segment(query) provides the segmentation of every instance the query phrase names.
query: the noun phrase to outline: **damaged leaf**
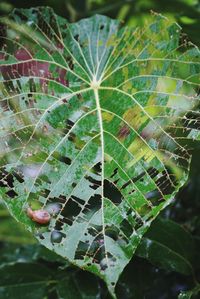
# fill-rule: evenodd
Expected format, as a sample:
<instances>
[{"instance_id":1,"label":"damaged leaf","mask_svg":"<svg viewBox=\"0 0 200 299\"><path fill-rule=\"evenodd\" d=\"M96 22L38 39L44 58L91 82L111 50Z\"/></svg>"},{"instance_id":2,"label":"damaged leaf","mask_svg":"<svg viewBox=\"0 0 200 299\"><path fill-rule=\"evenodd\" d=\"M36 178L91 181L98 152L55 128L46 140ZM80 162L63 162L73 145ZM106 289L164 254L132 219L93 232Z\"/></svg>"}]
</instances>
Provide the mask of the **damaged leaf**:
<instances>
[{"instance_id":1,"label":"damaged leaf","mask_svg":"<svg viewBox=\"0 0 200 299\"><path fill-rule=\"evenodd\" d=\"M175 194L187 179L191 157L191 149L200 138L199 95L200 51L190 43L182 42L180 26L159 15L152 16L152 24L147 23L144 28L132 28L124 27L117 21L99 15L70 24L64 19L58 16L49 8L34 8L26 10L14 10L9 19L2 19L0 44L1 96L0 109L0 193L12 215L32 232L42 244L74 264L95 274L105 280L111 293L115 299L115 287L119 276L132 257L141 239L153 220L172 200ZM43 225L33 222L26 212L28 208L48 211L51 215L49 225Z\"/></svg>"}]
</instances>

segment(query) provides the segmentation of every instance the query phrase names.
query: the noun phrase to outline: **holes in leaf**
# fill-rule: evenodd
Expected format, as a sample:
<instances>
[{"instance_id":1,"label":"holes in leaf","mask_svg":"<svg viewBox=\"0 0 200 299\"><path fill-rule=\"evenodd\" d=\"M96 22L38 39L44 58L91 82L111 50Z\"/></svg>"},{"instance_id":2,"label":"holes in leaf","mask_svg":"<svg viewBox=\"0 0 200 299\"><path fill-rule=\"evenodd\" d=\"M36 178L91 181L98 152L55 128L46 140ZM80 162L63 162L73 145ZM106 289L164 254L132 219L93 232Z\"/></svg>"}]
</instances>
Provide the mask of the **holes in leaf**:
<instances>
[{"instance_id":1,"label":"holes in leaf","mask_svg":"<svg viewBox=\"0 0 200 299\"><path fill-rule=\"evenodd\" d=\"M128 237L126 238L130 238L131 234L132 236L133 230L133 229L129 222L125 219L120 223L120 228L123 233Z\"/></svg>"},{"instance_id":2,"label":"holes in leaf","mask_svg":"<svg viewBox=\"0 0 200 299\"><path fill-rule=\"evenodd\" d=\"M67 165L70 165L72 161L70 161L72 160L68 157L61 156L59 159L59 160Z\"/></svg>"},{"instance_id":3,"label":"holes in leaf","mask_svg":"<svg viewBox=\"0 0 200 299\"><path fill-rule=\"evenodd\" d=\"M112 175L111 176L112 179L118 172L118 168L115 168Z\"/></svg>"},{"instance_id":4,"label":"holes in leaf","mask_svg":"<svg viewBox=\"0 0 200 299\"><path fill-rule=\"evenodd\" d=\"M104 180L104 196L107 198L113 203L117 205L121 203L122 201L122 195L121 193L115 185L111 182L107 180Z\"/></svg>"},{"instance_id":5,"label":"holes in leaf","mask_svg":"<svg viewBox=\"0 0 200 299\"><path fill-rule=\"evenodd\" d=\"M134 229L137 230L144 225L144 223L142 219L143 218L141 218L138 216L136 216L135 220L135 224Z\"/></svg>"},{"instance_id":6,"label":"holes in leaf","mask_svg":"<svg viewBox=\"0 0 200 299\"><path fill-rule=\"evenodd\" d=\"M14 190L14 179L16 179L19 183L23 183L24 181L22 177L18 174L15 172L11 173L13 174L7 172L7 171L3 169L0 173L0 187L7 187L9 189L6 193L10 198L14 198L18 195L17 194Z\"/></svg>"},{"instance_id":7,"label":"holes in leaf","mask_svg":"<svg viewBox=\"0 0 200 299\"><path fill-rule=\"evenodd\" d=\"M200 125L200 118L198 113L190 113L192 112L188 113L185 117L184 119L183 117L183 123L186 128L190 128L199 129Z\"/></svg>"},{"instance_id":8,"label":"holes in leaf","mask_svg":"<svg viewBox=\"0 0 200 299\"><path fill-rule=\"evenodd\" d=\"M116 259L113 255L108 252L107 254L107 258L103 258L100 263L101 270L104 271L108 268L108 264L110 268L111 267L114 267L116 262Z\"/></svg>"},{"instance_id":9,"label":"holes in leaf","mask_svg":"<svg viewBox=\"0 0 200 299\"><path fill-rule=\"evenodd\" d=\"M35 92L37 91L35 83L33 78L30 78L29 81L29 86L30 92L34 93Z\"/></svg>"},{"instance_id":10,"label":"holes in leaf","mask_svg":"<svg viewBox=\"0 0 200 299\"><path fill-rule=\"evenodd\" d=\"M118 239L119 233L119 229L115 228L117 227L111 226L106 226L105 228L105 232L106 236L110 237L111 238L115 241Z\"/></svg>"},{"instance_id":11,"label":"holes in leaf","mask_svg":"<svg viewBox=\"0 0 200 299\"><path fill-rule=\"evenodd\" d=\"M157 206L158 205L163 201L164 201L164 200L161 193L157 190L152 190L154 191L151 191L145 194L146 199L150 201L153 205L153 206Z\"/></svg>"},{"instance_id":12,"label":"holes in leaf","mask_svg":"<svg viewBox=\"0 0 200 299\"><path fill-rule=\"evenodd\" d=\"M182 49L184 47L188 47L189 43L189 40L187 34L186 34L182 32L181 33L179 37L179 46L180 50L182 46Z\"/></svg>"},{"instance_id":13,"label":"holes in leaf","mask_svg":"<svg viewBox=\"0 0 200 299\"><path fill-rule=\"evenodd\" d=\"M72 142L74 142L76 137L76 135L75 134L71 132L69 135L68 140Z\"/></svg>"},{"instance_id":14,"label":"holes in leaf","mask_svg":"<svg viewBox=\"0 0 200 299\"><path fill-rule=\"evenodd\" d=\"M95 236L102 230L102 226L98 225L93 225L93 226L88 228L88 232L91 236Z\"/></svg>"},{"instance_id":15,"label":"holes in leaf","mask_svg":"<svg viewBox=\"0 0 200 299\"><path fill-rule=\"evenodd\" d=\"M74 65L73 60L70 55L69 57L67 57L65 58L67 63L68 63L69 68L72 70L74 69Z\"/></svg>"},{"instance_id":16,"label":"holes in leaf","mask_svg":"<svg viewBox=\"0 0 200 299\"><path fill-rule=\"evenodd\" d=\"M99 226L98 228L96 225L96 228L91 227L90 229L89 227L89 231L93 233L95 238L94 239L91 233L90 236L90 241L89 239L84 242L82 241L79 242L78 247L76 253L76 258L81 259L82 259L86 256L91 257L93 258L93 262L99 263L99 259L100 261L103 257L104 251L104 241L102 233L98 233L100 232L96 230L102 228Z\"/></svg>"},{"instance_id":17,"label":"holes in leaf","mask_svg":"<svg viewBox=\"0 0 200 299\"><path fill-rule=\"evenodd\" d=\"M79 241L77 249L75 255L75 259L80 259L78 260L82 259L80 260L84 259L84 257L90 246L89 244L81 241Z\"/></svg>"},{"instance_id":18,"label":"holes in leaf","mask_svg":"<svg viewBox=\"0 0 200 299\"><path fill-rule=\"evenodd\" d=\"M172 193L174 191L175 187L176 183L177 185L176 179L173 173L168 169L167 168L167 172L165 169L162 173L162 176L155 182L159 189L161 190L162 194L166 195Z\"/></svg>"},{"instance_id":19,"label":"holes in leaf","mask_svg":"<svg viewBox=\"0 0 200 299\"><path fill-rule=\"evenodd\" d=\"M97 174L101 174L102 169L101 165L102 166L101 162L98 162L93 168L94 172Z\"/></svg>"},{"instance_id":20,"label":"holes in leaf","mask_svg":"<svg viewBox=\"0 0 200 299\"><path fill-rule=\"evenodd\" d=\"M105 259L101 260L100 265L101 270L104 271L108 268L108 266L106 262L108 261L104 258Z\"/></svg>"},{"instance_id":21,"label":"holes in leaf","mask_svg":"<svg viewBox=\"0 0 200 299\"><path fill-rule=\"evenodd\" d=\"M14 181L13 176L14 175L9 174L4 170L3 169L0 173L0 187L11 187L12 189Z\"/></svg>"},{"instance_id":22,"label":"holes in leaf","mask_svg":"<svg viewBox=\"0 0 200 299\"><path fill-rule=\"evenodd\" d=\"M63 221L69 225L72 225L74 220L74 217L77 217L81 211L81 207L79 201L80 203L81 199L78 198L77 197L75 201L75 197L72 196L67 202L64 207L61 213L61 214L64 218L63 217ZM77 202L78 199L79 202Z\"/></svg>"},{"instance_id":23,"label":"holes in leaf","mask_svg":"<svg viewBox=\"0 0 200 299\"><path fill-rule=\"evenodd\" d=\"M19 173L13 172L13 176L16 178L19 183L23 183L24 181L24 179L22 177L22 173L19 174L21 175L17 174Z\"/></svg>"},{"instance_id":24,"label":"holes in leaf","mask_svg":"<svg viewBox=\"0 0 200 299\"><path fill-rule=\"evenodd\" d=\"M100 209L101 209L101 196L100 194L96 194L92 196L91 196L83 211L84 217L85 220L89 221L96 212Z\"/></svg>"},{"instance_id":25,"label":"holes in leaf","mask_svg":"<svg viewBox=\"0 0 200 299\"><path fill-rule=\"evenodd\" d=\"M135 191L135 189L131 189L133 190L129 191L128 195L129 193L129 195L133 195L133 194Z\"/></svg>"},{"instance_id":26,"label":"holes in leaf","mask_svg":"<svg viewBox=\"0 0 200 299\"><path fill-rule=\"evenodd\" d=\"M42 190L42 196L46 198L46 196L47 198L50 193L50 190L46 189Z\"/></svg>"},{"instance_id":27,"label":"holes in leaf","mask_svg":"<svg viewBox=\"0 0 200 299\"><path fill-rule=\"evenodd\" d=\"M7 192L6 193L10 198L14 198L18 195L13 189L11 190L10 190Z\"/></svg>"},{"instance_id":28,"label":"holes in leaf","mask_svg":"<svg viewBox=\"0 0 200 299\"><path fill-rule=\"evenodd\" d=\"M43 234L41 233L37 233L36 235L39 239L44 240L45 238Z\"/></svg>"},{"instance_id":29,"label":"holes in leaf","mask_svg":"<svg viewBox=\"0 0 200 299\"><path fill-rule=\"evenodd\" d=\"M143 178L145 174L145 172L142 172L141 174L136 177L134 177L130 180L127 181L121 188L122 190L129 186L129 185L138 181L139 180L141 182L143 182ZM133 193L135 190L134 189L129 193Z\"/></svg>"},{"instance_id":30,"label":"holes in leaf","mask_svg":"<svg viewBox=\"0 0 200 299\"><path fill-rule=\"evenodd\" d=\"M26 97L22 97L22 101L23 99L27 107L32 108L34 108L35 104L37 103L35 99L33 98L32 94L27 94L29 95L25 98ZM42 113L38 110L34 110L33 113L34 115L38 115Z\"/></svg>"},{"instance_id":31,"label":"holes in leaf","mask_svg":"<svg viewBox=\"0 0 200 299\"><path fill-rule=\"evenodd\" d=\"M147 170L147 171L150 176L152 179L158 175L159 171L156 169L152 167Z\"/></svg>"},{"instance_id":32,"label":"holes in leaf","mask_svg":"<svg viewBox=\"0 0 200 299\"><path fill-rule=\"evenodd\" d=\"M104 258L105 254L105 249L103 240L103 235L101 234L99 235L98 235L92 243L91 247L90 248L89 253L88 255L93 257L93 262L98 263Z\"/></svg>"},{"instance_id":33,"label":"holes in leaf","mask_svg":"<svg viewBox=\"0 0 200 299\"><path fill-rule=\"evenodd\" d=\"M74 38L78 43L79 39L79 35L77 33L74 37Z\"/></svg>"},{"instance_id":34,"label":"holes in leaf","mask_svg":"<svg viewBox=\"0 0 200 299\"><path fill-rule=\"evenodd\" d=\"M90 186L91 188L95 190L99 188L101 185L101 181L95 179L90 176L86 176L85 178L90 182L92 183Z\"/></svg>"},{"instance_id":35,"label":"holes in leaf","mask_svg":"<svg viewBox=\"0 0 200 299\"><path fill-rule=\"evenodd\" d=\"M80 198L77 197L73 195L70 197L81 206L83 206L85 203L85 201Z\"/></svg>"},{"instance_id":36,"label":"holes in leaf","mask_svg":"<svg viewBox=\"0 0 200 299\"><path fill-rule=\"evenodd\" d=\"M130 179L128 182L127 180L127 184L126 182L121 188L122 190L129 186L132 182Z\"/></svg>"},{"instance_id":37,"label":"holes in leaf","mask_svg":"<svg viewBox=\"0 0 200 299\"><path fill-rule=\"evenodd\" d=\"M65 126L64 133L67 134L71 129L74 125L74 121L73 123L72 121L68 119L66 121L65 119L66 115L65 117L66 114L68 109L69 108L65 107L66 111L66 113L63 113L63 122L65 120Z\"/></svg>"},{"instance_id":38,"label":"holes in leaf","mask_svg":"<svg viewBox=\"0 0 200 299\"><path fill-rule=\"evenodd\" d=\"M63 220L62 222L59 218L56 222L55 226L55 230L60 231L61 231L64 223L63 224Z\"/></svg>"},{"instance_id":39,"label":"holes in leaf","mask_svg":"<svg viewBox=\"0 0 200 299\"><path fill-rule=\"evenodd\" d=\"M61 207L66 201L66 197L62 195L58 196L60 197L55 197L49 198L48 202L50 203L48 204L57 204Z\"/></svg>"}]
</instances>

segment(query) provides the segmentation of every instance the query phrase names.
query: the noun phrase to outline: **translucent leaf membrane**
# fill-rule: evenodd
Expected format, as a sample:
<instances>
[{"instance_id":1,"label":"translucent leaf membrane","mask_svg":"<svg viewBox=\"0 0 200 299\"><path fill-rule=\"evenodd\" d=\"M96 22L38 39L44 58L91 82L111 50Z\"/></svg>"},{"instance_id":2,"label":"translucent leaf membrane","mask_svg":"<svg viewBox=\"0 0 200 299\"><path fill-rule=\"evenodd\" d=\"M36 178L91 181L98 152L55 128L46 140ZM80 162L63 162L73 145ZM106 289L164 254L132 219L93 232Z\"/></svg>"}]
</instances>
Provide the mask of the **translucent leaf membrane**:
<instances>
[{"instance_id":1,"label":"translucent leaf membrane","mask_svg":"<svg viewBox=\"0 0 200 299\"><path fill-rule=\"evenodd\" d=\"M152 24L147 23L144 28L122 28L119 22L98 15L71 25L48 8L38 8L27 10L15 10L9 18L2 20L1 33L0 70L1 68L0 137L1 194L13 216L35 234L41 243L73 263L98 275L105 280L112 295L120 274L133 255L143 235L159 212L172 201L175 194L187 179L192 147L199 138L199 126L200 122L198 90L199 86L200 54L198 48L182 38L180 27L159 15L152 16ZM51 215L50 225L42 226L34 223L27 215L27 207L47 210Z\"/></svg>"}]
</instances>

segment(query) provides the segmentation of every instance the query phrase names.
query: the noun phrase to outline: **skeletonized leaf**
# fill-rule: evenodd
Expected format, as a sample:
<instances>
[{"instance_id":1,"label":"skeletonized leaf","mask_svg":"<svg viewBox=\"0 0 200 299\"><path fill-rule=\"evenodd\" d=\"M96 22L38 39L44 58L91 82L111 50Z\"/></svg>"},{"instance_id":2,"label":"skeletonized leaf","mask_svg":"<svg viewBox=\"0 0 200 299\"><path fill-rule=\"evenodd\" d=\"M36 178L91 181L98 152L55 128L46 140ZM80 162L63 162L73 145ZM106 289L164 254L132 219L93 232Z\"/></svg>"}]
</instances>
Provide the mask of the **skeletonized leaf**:
<instances>
[{"instance_id":1,"label":"skeletonized leaf","mask_svg":"<svg viewBox=\"0 0 200 299\"><path fill-rule=\"evenodd\" d=\"M199 85L200 53L196 47L182 39L180 27L160 15L152 16L152 24L148 24L143 28L134 28L122 27L119 22L100 15L72 24L57 16L48 7L26 10L15 10L9 19L2 20L0 61L1 75L0 135L1 141L0 153L1 157L1 194L12 214L39 238L41 243L73 263L98 275L105 280L112 295L120 274L133 255L143 235L147 230L151 222L165 206L169 204L180 187L187 179L193 141L199 139L199 99L196 92ZM50 225L42 226L33 223L26 212L29 205L33 209L44 208L52 214Z\"/></svg>"}]
</instances>

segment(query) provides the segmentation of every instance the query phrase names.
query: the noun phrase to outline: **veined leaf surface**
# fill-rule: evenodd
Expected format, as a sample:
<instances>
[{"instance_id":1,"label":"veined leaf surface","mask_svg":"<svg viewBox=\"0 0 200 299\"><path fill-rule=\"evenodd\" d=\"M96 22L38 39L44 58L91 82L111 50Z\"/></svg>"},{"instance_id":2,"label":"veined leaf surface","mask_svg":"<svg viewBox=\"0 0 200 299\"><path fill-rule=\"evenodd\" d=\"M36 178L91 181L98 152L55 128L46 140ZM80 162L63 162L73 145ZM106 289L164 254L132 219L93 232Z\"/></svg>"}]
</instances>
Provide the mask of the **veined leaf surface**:
<instances>
[{"instance_id":1,"label":"veined leaf surface","mask_svg":"<svg viewBox=\"0 0 200 299\"><path fill-rule=\"evenodd\" d=\"M199 140L199 99L196 93L199 85L200 55L198 48L189 43L182 38L180 27L159 15L152 17L152 24L148 24L143 28L133 28L123 27L119 22L100 15L71 24L48 8L38 8L27 10L15 10L9 19L2 20L0 61L1 75L1 104L0 108L1 142L0 152L1 158L1 195L13 216L35 234L41 243L73 263L98 275L105 280L112 295L120 274L133 255L142 237L147 230L151 222L165 206L169 204L178 190L187 179L191 155L189 150L194 140ZM52 216L49 225L41 226L34 223L27 215L27 209L30 205L34 209L42 208L48 210Z\"/></svg>"}]
</instances>

